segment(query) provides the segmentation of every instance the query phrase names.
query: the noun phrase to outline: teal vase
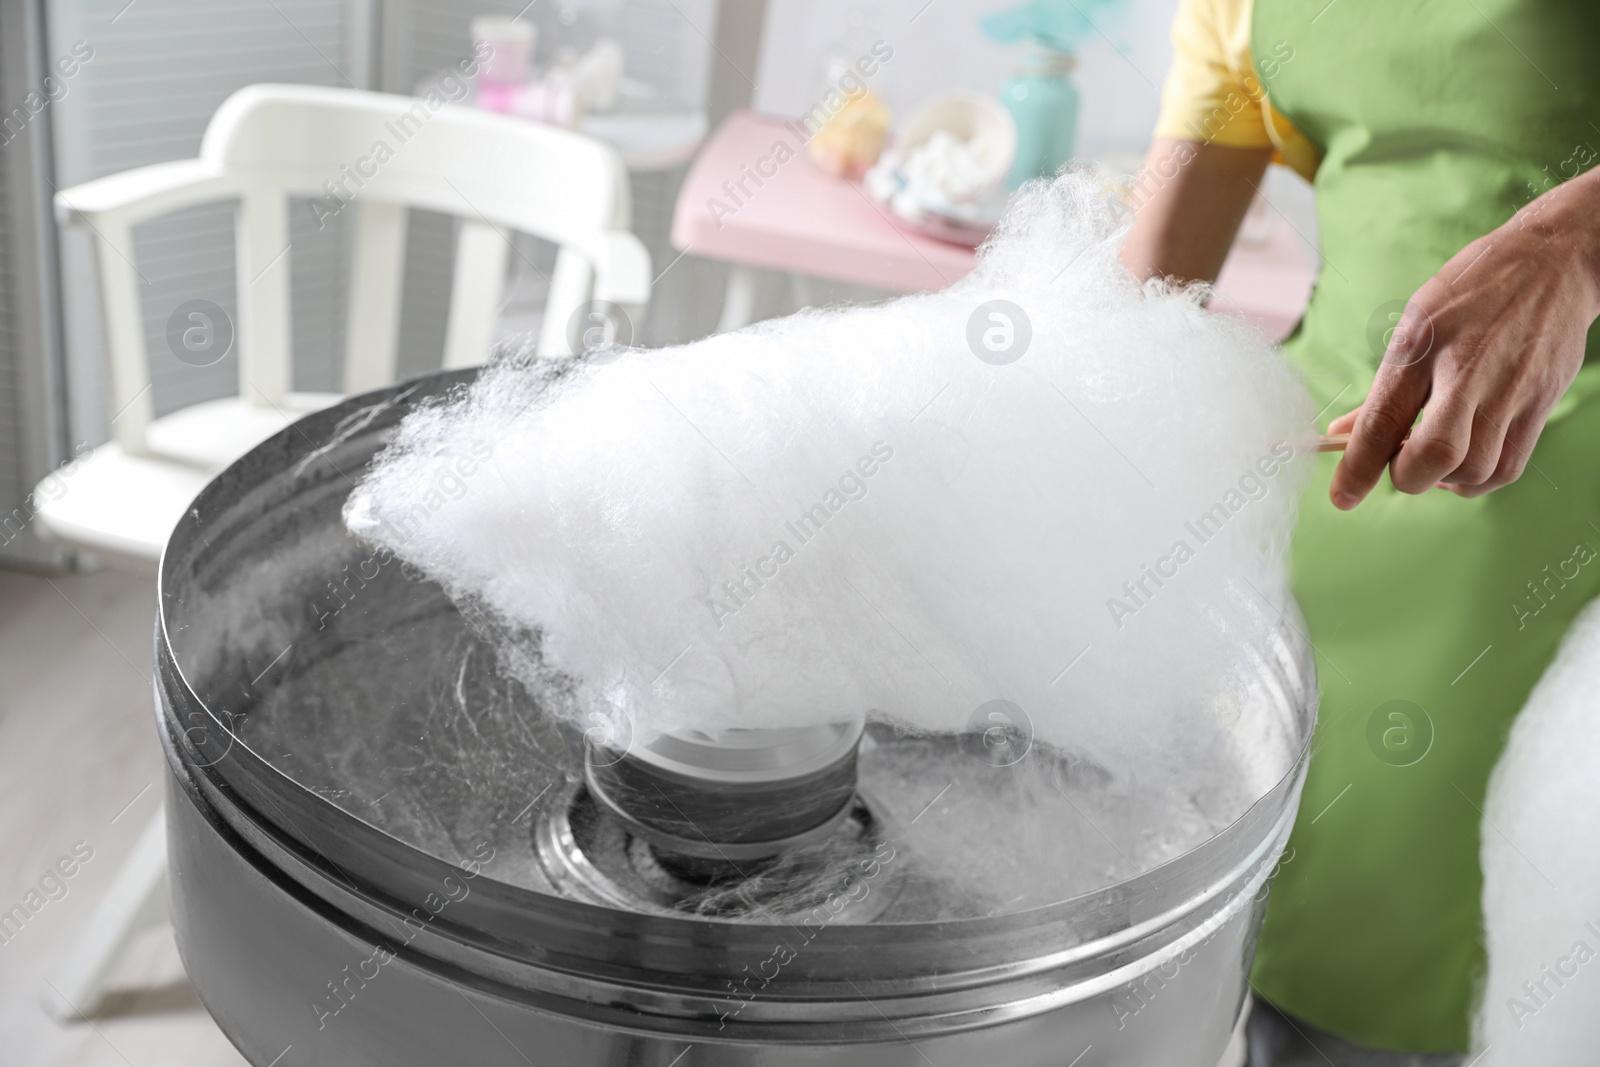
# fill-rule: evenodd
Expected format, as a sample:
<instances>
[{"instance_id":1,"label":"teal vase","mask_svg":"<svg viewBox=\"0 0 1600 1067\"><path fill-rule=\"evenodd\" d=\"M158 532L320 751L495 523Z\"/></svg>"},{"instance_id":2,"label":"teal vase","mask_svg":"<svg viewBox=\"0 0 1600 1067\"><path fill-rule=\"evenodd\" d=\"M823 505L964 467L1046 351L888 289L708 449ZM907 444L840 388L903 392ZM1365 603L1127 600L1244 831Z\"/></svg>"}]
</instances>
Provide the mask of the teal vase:
<instances>
[{"instance_id":1,"label":"teal vase","mask_svg":"<svg viewBox=\"0 0 1600 1067\"><path fill-rule=\"evenodd\" d=\"M1070 54L1030 41L1019 65L1002 89L1001 98L1015 121L1018 141L1016 158L1007 184L1012 190L1031 178L1052 175L1073 157L1080 99L1078 91L1071 78L1076 59Z\"/></svg>"}]
</instances>

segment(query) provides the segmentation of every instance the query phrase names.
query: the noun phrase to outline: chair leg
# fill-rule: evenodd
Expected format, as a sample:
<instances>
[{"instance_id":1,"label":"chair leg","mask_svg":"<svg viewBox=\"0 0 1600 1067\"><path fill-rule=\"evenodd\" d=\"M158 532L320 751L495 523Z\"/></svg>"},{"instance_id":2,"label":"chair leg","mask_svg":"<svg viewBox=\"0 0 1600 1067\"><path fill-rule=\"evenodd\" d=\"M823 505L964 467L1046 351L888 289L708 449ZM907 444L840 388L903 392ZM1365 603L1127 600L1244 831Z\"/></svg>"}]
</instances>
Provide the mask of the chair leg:
<instances>
[{"instance_id":1,"label":"chair leg","mask_svg":"<svg viewBox=\"0 0 1600 1067\"><path fill-rule=\"evenodd\" d=\"M790 274L788 278L791 298L796 310L802 310L816 306L817 302L814 286L810 277L802 274Z\"/></svg>"},{"instance_id":2,"label":"chair leg","mask_svg":"<svg viewBox=\"0 0 1600 1067\"><path fill-rule=\"evenodd\" d=\"M54 976L48 979L41 995L46 1009L57 1021L66 1022L92 1017L104 1003L108 980L132 943L145 932L165 924L169 919L168 904L166 827L163 808L151 820Z\"/></svg>"},{"instance_id":3,"label":"chair leg","mask_svg":"<svg viewBox=\"0 0 1600 1067\"><path fill-rule=\"evenodd\" d=\"M729 269L721 318L716 332L731 332L750 324L754 318L762 280L756 269L740 265L732 265Z\"/></svg>"}]
</instances>

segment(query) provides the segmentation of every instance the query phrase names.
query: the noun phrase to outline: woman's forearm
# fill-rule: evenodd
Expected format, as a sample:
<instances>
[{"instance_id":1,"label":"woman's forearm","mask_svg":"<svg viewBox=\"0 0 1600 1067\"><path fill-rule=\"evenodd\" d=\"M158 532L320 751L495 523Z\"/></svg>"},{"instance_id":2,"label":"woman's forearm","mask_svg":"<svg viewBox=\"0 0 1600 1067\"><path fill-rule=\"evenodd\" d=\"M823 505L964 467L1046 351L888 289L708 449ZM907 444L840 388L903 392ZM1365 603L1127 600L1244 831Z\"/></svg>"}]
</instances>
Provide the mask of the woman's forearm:
<instances>
[{"instance_id":1,"label":"woman's forearm","mask_svg":"<svg viewBox=\"0 0 1600 1067\"><path fill-rule=\"evenodd\" d=\"M1215 281L1271 157L1271 148L1232 148L1191 141L1160 139L1154 142L1128 196L1136 218L1123 250L1124 262L1137 277L1170 276L1185 281Z\"/></svg>"},{"instance_id":2,"label":"woman's forearm","mask_svg":"<svg viewBox=\"0 0 1600 1067\"><path fill-rule=\"evenodd\" d=\"M1600 314L1600 167L1596 167L1551 188L1518 210L1508 225L1537 234L1550 244L1571 249L1572 265L1568 268L1589 282L1588 303L1591 319Z\"/></svg>"}]
</instances>

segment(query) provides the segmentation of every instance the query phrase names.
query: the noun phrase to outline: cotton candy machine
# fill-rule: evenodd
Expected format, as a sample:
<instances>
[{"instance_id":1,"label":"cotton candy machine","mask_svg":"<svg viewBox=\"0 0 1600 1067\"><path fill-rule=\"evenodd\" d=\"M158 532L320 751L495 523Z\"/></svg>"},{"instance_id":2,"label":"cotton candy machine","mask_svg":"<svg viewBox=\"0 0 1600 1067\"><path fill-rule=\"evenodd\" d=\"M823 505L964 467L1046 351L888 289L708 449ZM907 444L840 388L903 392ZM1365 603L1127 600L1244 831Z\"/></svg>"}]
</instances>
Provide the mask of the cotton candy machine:
<instances>
[{"instance_id":1,"label":"cotton candy machine","mask_svg":"<svg viewBox=\"0 0 1600 1067\"><path fill-rule=\"evenodd\" d=\"M914 735L850 709L827 727L627 738L610 721L576 722L547 714L498 667L495 622L458 609L435 583L345 533L339 509L367 465L411 407L471 375L452 371L304 418L229 468L204 491L172 537L162 564L157 648L160 725L166 753L173 918L185 963L201 999L254 1065L803 1065L1213 1066L1237 1020L1266 891L1295 812L1315 706L1312 662L1288 625L1262 647L1242 650L1254 681L1226 710L1242 746L1238 787L1177 799L1004 721L961 735ZM449 507L449 486L418 506Z\"/></svg>"}]
</instances>

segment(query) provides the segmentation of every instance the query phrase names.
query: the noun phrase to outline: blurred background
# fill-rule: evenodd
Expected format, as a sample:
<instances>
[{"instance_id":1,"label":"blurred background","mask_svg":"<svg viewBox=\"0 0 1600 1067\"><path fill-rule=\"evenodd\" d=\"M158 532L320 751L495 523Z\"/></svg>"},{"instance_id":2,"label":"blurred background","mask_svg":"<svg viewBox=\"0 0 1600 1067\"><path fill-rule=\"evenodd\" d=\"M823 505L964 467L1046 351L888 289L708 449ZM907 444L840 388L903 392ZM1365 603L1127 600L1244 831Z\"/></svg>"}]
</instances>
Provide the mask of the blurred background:
<instances>
[{"instance_id":1,"label":"blurred background","mask_svg":"<svg viewBox=\"0 0 1600 1067\"><path fill-rule=\"evenodd\" d=\"M141 839L160 812L160 763L149 698L155 555L172 520L140 477L180 494L239 452L169 446L196 424L171 420L243 394L237 344L196 359L186 328L242 334L235 202L190 203L134 223L124 244L98 222L83 183L131 173L116 195L138 197L139 168L196 157L211 116L238 89L265 82L393 93L570 129L613 146L626 173L626 225L649 254L649 301L627 324L634 344L673 345L801 307L945 286L965 273L1007 190L1066 161L1097 161L1120 175L1137 170L1156 117L1176 0L1031 5L993 0L236 0L7 0L0 10L0 776L0 1063L33 1064L241 1064L186 984L170 939L137 871ZM350 274L362 239L357 216L300 189L289 193L285 252L260 270L287 269L286 350L297 394L339 394L352 341ZM1220 284L1218 304L1281 336L1299 315L1317 253L1309 188L1275 167ZM463 218L418 207L405 212L392 371L401 378L440 366L461 266ZM551 239L507 230L489 339L539 335L559 249ZM110 371L115 346L138 355L120 381ZM771 145L787 136L796 158L772 160ZM133 279L119 305L106 279ZM475 56L485 59L471 78L454 73ZM150 432L116 435L120 419Z\"/></svg>"}]
</instances>

